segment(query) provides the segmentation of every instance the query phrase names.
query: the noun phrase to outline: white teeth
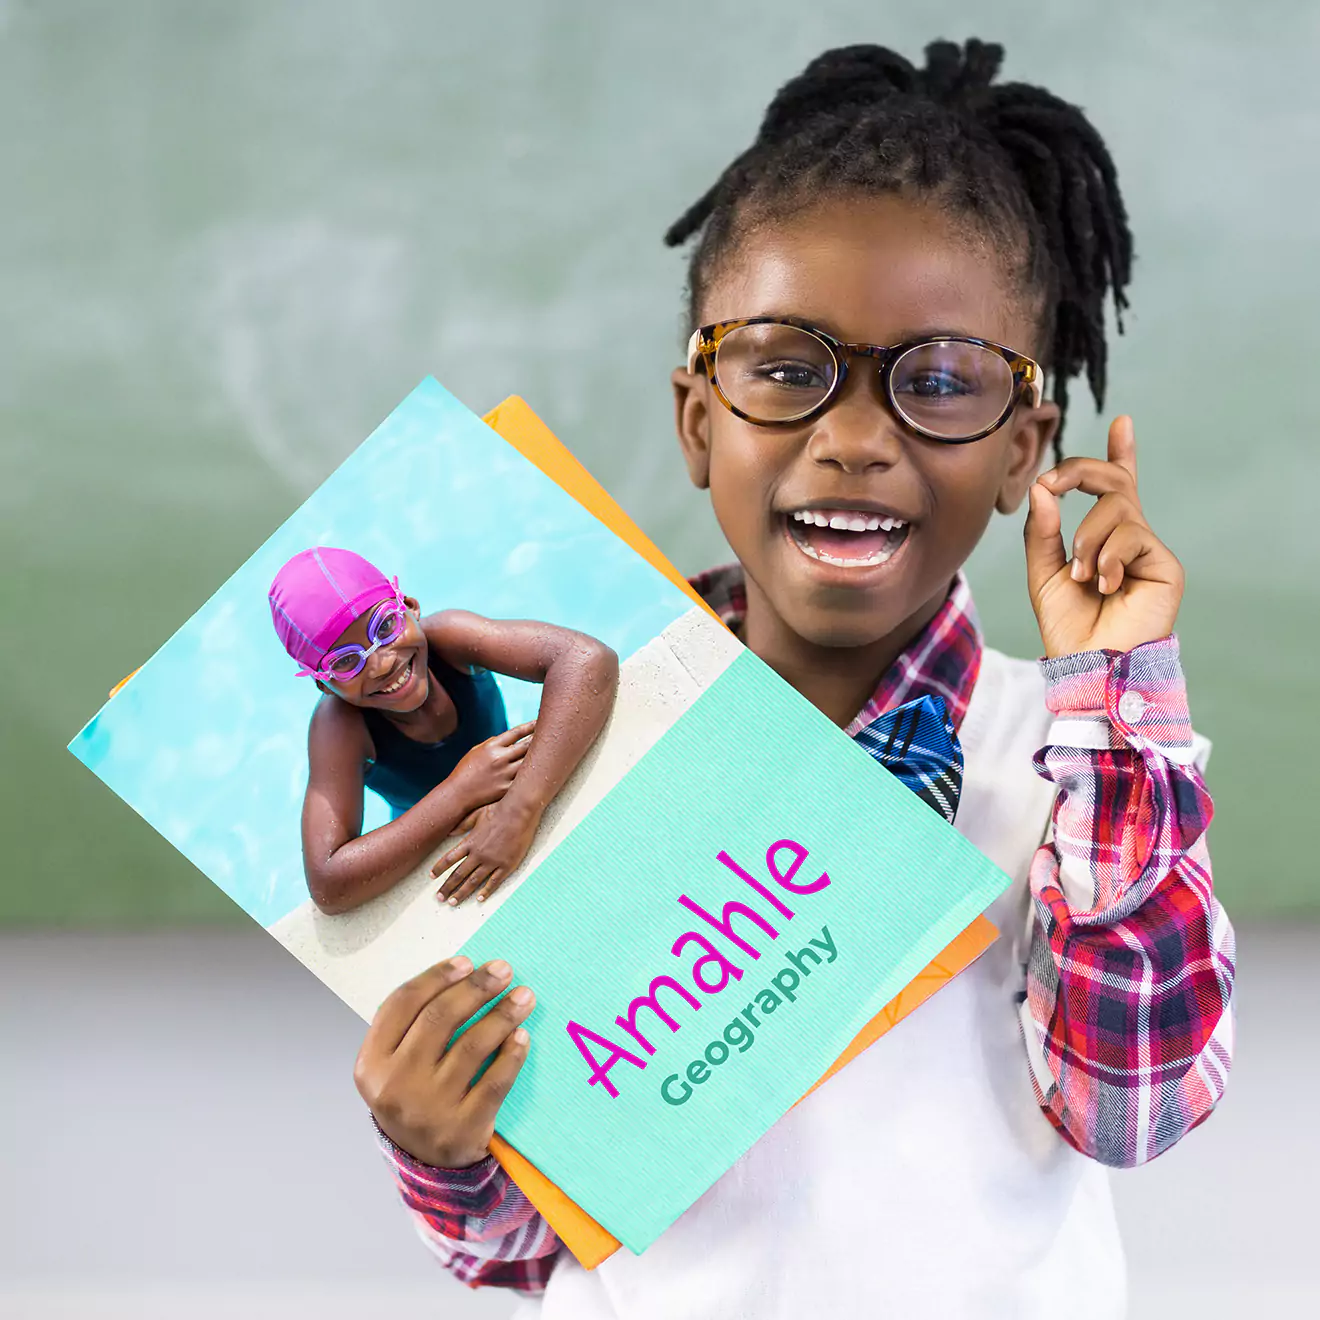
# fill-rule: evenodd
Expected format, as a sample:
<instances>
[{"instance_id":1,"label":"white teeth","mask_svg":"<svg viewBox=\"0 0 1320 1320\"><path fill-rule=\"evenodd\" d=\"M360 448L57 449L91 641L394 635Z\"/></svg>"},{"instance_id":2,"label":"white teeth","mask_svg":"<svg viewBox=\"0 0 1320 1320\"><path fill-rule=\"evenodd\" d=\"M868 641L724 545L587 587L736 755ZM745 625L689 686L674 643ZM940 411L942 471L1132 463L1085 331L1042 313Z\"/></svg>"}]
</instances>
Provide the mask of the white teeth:
<instances>
[{"instance_id":1,"label":"white teeth","mask_svg":"<svg viewBox=\"0 0 1320 1320\"><path fill-rule=\"evenodd\" d=\"M859 512L828 512L817 510L799 510L791 514L792 520L807 525L856 532L882 530L891 531L908 525L902 519Z\"/></svg>"},{"instance_id":2,"label":"white teeth","mask_svg":"<svg viewBox=\"0 0 1320 1320\"><path fill-rule=\"evenodd\" d=\"M388 687L381 690L381 694L386 695L392 694L401 688L411 675L412 661L409 661L400 677Z\"/></svg>"},{"instance_id":3,"label":"white teeth","mask_svg":"<svg viewBox=\"0 0 1320 1320\"><path fill-rule=\"evenodd\" d=\"M831 514L828 518L819 511L806 510L791 514L792 521L810 526L829 526L836 529L854 532L884 530L891 533L907 527L902 519L857 513ZM872 554L862 557L845 557L818 550L794 533L791 538L796 546L806 555L818 561L838 566L854 568L877 566L886 562L901 546L906 538L899 536L892 536Z\"/></svg>"}]
</instances>

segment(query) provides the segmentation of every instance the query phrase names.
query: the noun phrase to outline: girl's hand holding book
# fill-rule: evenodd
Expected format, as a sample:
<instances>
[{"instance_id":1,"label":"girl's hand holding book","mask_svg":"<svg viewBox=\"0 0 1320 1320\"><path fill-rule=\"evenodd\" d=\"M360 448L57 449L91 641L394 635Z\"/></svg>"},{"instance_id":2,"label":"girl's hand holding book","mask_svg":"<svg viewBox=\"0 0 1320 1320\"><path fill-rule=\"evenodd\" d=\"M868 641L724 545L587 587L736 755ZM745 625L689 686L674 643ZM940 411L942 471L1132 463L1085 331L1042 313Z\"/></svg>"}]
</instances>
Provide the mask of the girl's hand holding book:
<instances>
[{"instance_id":1,"label":"girl's hand holding book","mask_svg":"<svg viewBox=\"0 0 1320 1320\"><path fill-rule=\"evenodd\" d=\"M529 1035L520 1025L535 1004L533 992L523 985L515 988L456 1038L453 1033L508 986L512 973L507 963L492 962L474 971L468 958L458 957L433 966L389 995L375 1015L356 1061L354 1082L385 1136L414 1159L434 1167L454 1169L472 1166L487 1157L499 1107L528 1055ZM473 1079L489 1058L491 1064L478 1081Z\"/></svg>"}]
</instances>

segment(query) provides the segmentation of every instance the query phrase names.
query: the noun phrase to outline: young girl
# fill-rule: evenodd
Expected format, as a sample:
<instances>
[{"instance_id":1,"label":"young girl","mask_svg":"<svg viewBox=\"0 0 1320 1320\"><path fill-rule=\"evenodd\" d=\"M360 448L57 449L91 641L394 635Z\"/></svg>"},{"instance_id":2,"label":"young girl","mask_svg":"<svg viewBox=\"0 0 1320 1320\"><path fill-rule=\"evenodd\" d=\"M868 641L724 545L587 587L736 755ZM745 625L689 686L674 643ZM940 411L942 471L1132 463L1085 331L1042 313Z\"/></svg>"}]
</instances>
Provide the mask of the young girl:
<instances>
[{"instance_id":1,"label":"young girl","mask_svg":"<svg viewBox=\"0 0 1320 1320\"><path fill-rule=\"evenodd\" d=\"M689 362L673 374L678 435L692 481L706 490L738 562L696 580L743 642L851 734L887 708L926 694L943 700L958 730L966 767L956 826L1017 882L988 912L1002 934L987 955L785 1117L641 1257L621 1250L594 1272L583 1271L486 1152L499 1106L527 1053L531 989L520 985L451 1044L450 1035L513 979L508 964L442 963L403 987L383 1006L364 1042L355 1076L422 1233L460 1280L522 1288L545 1320L824 1316L1117 1317L1125 1311L1123 1270L1105 1166L1133 1166L1157 1156L1209 1115L1224 1089L1232 1047L1233 933L1212 892L1205 836L1212 808L1195 760L1174 626L1183 572L1142 515L1131 421L1112 423L1106 461L1061 455L1069 379L1084 371L1099 406L1105 385L1105 301L1123 309L1132 249L1113 165L1099 136L1078 109L1033 86L996 84L998 46L933 44L924 68L868 45L826 52L773 98L756 140L667 234L671 245L698 238L691 265ZM1044 643L1038 665L984 647L962 568L995 511L1011 516L1025 501L1026 581ZM1071 490L1095 497L1068 552L1061 537L1058 499Z\"/></svg>"},{"instance_id":2,"label":"young girl","mask_svg":"<svg viewBox=\"0 0 1320 1320\"><path fill-rule=\"evenodd\" d=\"M312 899L327 913L343 913L390 889L448 836L465 831L467 836L433 865L433 877L457 863L439 892L453 906L474 892L483 902L524 859L545 809L604 727L617 687L617 657L604 643L570 630L539 622L493 620L454 610L420 617L419 603L368 561L348 550L320 547L302 551L282 567L269 592L273 623L288 653L325 694L313 714L309 734L309 775L302 820L304 866ZM545 684L538 719L509 730L503 701L491 671ZM363 794L368 787L386 799L394 814L390 823L362 835Z\"/></svg>"}]
</instances>

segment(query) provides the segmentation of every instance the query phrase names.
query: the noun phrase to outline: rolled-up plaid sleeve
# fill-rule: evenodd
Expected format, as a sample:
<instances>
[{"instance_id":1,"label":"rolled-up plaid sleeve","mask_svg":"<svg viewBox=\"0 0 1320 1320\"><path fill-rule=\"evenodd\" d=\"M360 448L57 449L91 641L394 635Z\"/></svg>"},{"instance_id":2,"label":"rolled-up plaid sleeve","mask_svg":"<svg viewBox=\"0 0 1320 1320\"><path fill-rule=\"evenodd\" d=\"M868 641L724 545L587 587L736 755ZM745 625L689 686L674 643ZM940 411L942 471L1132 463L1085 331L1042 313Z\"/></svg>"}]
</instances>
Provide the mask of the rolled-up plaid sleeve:
<instances>
[{"instance_id":1,"label":"rolled-up plaid sleeve","mask_svg":"<svg viewBox=\"0 0 1320 1320\"><path fill-rule=\"evenodd\" d=\"M1201 769L1206 744L1192 734L1177 640L1171 637L1124 652L1089 652L1041 662L1054 721L1034 764L1038 774L1058 785L1050 840L1038 850L1031 870L1033 925L1022 1019L1038 1101L1066 1139L1084 1153L1110 1166L1138 1166L1163 1152L1209 1115L1224 1091L1233 1052L1234 932L1214 893L1206 835L1213 809Z\"/></svg>"},{"instance_id":2,"label":"rolled-up plaid sleeve","mask_svg":"<svg viewBox=\"0 0 1320 1320\"><path fill-rule=\"evenodd\" d=\"M562 1245L554 1232L492 1156L466 1169L446 1170L422 1164L400 1149L377 1126L376 1135L399 1192L421 1238L450 1273L470 1287L496 1286L531 1294L543 1292Z\"/></svg>"}]
</instances>

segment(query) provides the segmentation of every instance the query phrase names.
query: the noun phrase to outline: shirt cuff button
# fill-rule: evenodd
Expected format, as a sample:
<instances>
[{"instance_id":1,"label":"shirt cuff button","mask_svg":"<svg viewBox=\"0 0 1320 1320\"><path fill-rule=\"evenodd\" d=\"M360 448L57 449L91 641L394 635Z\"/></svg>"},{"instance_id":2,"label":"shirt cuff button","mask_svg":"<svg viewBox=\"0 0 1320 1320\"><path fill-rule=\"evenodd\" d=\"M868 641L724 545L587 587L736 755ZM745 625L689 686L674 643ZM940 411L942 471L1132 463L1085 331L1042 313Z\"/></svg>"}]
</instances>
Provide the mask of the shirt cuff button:
<instances>
[{"instance_id":1,"label":"shirt cuff button","mask_svg":"<svg viewBox=\"0 0 1320 1320\"><path fill-rule=\"evenodd\" d=\"M1140 692L1133 690L1127 690L1120 696L1117 707L1118 714L1123 721L1130 725L1134 725L1140 720L1146 709L1147 702Z\"/></svg>"}]
</instances>

